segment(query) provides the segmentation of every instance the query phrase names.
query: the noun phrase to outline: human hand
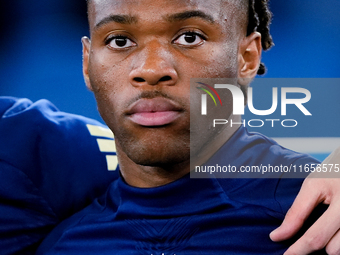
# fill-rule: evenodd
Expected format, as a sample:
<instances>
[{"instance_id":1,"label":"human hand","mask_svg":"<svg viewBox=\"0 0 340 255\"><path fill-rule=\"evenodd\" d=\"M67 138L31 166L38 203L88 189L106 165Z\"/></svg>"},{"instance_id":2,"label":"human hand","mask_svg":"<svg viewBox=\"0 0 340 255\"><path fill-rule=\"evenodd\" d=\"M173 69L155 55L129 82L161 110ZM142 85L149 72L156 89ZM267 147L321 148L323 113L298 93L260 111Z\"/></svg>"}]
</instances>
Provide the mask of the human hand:
<instances>
[{"instance_id":1,"label":"human hand","mask_svg":"<svg viewBox=\"0 0 340 255\"><path fill-rule=\"evenodd\" d=\"M292 237L296 234L315 207L320 203L329 204L328 208L318 220L306 231L304 235L293 244L283 255L297 255L308 254L326 247L327 254L340 254L340 177L340 172L330 171L331 164L340 164L340 146L328 157L320 164L329 166L327 173L321 173L315 172L309 175L304 181L300 191L291 207L287 213L283 222L280 227L276 229L270 234L270 238L276 242L286 240Z\"/></svg>"}]
</instances>

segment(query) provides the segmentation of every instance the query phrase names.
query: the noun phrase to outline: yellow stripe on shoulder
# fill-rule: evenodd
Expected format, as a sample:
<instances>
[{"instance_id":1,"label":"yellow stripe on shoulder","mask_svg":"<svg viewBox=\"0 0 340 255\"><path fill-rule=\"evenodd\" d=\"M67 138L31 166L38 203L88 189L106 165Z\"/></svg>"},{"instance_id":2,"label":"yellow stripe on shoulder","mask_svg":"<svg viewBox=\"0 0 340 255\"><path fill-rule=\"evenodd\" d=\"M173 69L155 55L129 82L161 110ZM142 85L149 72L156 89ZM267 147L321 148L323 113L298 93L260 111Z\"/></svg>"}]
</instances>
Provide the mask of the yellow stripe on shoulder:
<instances>
[{"instance_id":1,"label":"yellow stripe on shoulder","mask_svg":"<svg viewBox=\"0 0 340 255\"><path fill-rule=\"evenodd\" d=\"M100 126L92 125L88 124L86 125L89 131L92 136L101 137L114 138L114 136L112 132L109 128L104 128Z\"/></svg>"},{"instance_id":2,"label":"yellow stripe on shoulder","mask_svg":"<svg viewBox=\"0 0 340 255\"><path fill-rule=\"evenodd\" d=\"M101 152L116 152L116 145L114 140L102 139L97 139L97 141L99 148Z\"/></svg>"},{"instance_id":3,"label":"yellow stripe on shoulder","mask_svg":"<svg viewBox=\"0 0 340 255\"><path fill-rule=\"evenodd\" d=\"M88 125L86 125L92 137L97 137L97 139L96 139L100 152L105 153L116 153L116 145L114 140L114 136L111 130L100 126L87 124ZM118 159L117 155L106 155L104 154L106 158L107 168L108 171L116 171L119 163L118 164Z\"/></svg>"},{"instance_id":4,"label":"yellow stripe on shoulder","mask_svg":"<svg viewBox=\"0 0 340 255\"><path fill-rule=\"evenodd\" d=\"M118 157L115 155L107 155L106 158L108 171L116 171L116 170L118 166Z\"/></svg>"}]
</instances>

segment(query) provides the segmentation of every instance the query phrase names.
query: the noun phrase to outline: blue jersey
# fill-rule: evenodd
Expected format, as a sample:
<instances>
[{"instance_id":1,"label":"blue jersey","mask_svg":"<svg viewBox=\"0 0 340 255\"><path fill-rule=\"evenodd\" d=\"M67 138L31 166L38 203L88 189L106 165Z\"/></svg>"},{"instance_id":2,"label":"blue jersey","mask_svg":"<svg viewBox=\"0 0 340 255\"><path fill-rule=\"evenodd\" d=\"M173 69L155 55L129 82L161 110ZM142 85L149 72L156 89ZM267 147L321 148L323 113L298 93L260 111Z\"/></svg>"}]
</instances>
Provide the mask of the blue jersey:
<instances>
[{"instance_id":1,"label":"blue jersey","mask_svg":"<svg viewBox=\"0 0 340 255\"><path fill-rule=\"evenodd\" d=\"M157 188L139 188L128 186L121 177L112 183L105 195L97 199L89 206L62 223L46 238L40 247L37 254L107 254L156 255L239 254L282 254L292 242L274 243L269 238L269 233L274 229L279 226L297 194L303 179L235 179L219 178L193 179L188 175L172 183ZM315 159L303 154L296 153L281 147L271 140L260 134L249 134L245 128L240 128L233 136L213 157L214 164L239 166L267 164L280 164L288 166L292 164L300 165L318 163Z\"/></svg>"},{"instance_id":2,"label":"blue jersey","mask_svg":"<svg viewBox=\"0 0 340 255\"><path fill-rule=\"evenodd\" d=\"M111 182L118 177L117 158L112 133L103 125L94 120L61 112L48 101L44 100L33 103L26 99L18 99L10 97L0 97L0 254L34 254L37 247L41 241L51 230L55 225L91 203L95 198L104 193Z\"/></svg>"}]
</instances>

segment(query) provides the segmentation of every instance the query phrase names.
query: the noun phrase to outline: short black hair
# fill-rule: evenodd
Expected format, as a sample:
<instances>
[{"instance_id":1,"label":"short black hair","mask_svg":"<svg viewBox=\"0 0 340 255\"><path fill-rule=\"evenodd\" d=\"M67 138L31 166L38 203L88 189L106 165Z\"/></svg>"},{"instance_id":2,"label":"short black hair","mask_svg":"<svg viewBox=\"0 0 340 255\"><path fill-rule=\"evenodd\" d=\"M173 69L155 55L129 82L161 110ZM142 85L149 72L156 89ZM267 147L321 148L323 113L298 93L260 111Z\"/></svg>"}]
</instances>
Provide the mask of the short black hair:
<instances>
[{"instance_id":1,"label":"short black hair","mask_svg":"<svg viewBox=\"0 0 340 255\"><path fill-rule=\"evenodd\" d=\"M265 51L270 49L274 45L272 37L270 33L270 26L272 18L272 14L269 8L269 0L248 0L248 19L247 36L254 32L258 32L261 33L261 39L262 49ZM265 64L261 63L257 74L262 75L266 72ZM89 7L91 0L86 0Z\"/></svg>"}]
</instances>

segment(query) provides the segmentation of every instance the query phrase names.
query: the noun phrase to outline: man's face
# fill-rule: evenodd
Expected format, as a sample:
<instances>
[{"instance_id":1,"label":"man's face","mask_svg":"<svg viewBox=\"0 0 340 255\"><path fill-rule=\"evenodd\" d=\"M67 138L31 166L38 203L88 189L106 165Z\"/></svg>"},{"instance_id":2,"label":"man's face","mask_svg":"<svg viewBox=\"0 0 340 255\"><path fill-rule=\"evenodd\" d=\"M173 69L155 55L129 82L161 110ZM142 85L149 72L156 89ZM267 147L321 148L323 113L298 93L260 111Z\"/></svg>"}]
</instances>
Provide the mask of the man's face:
<instances>
[{"instance_id":1,"label":"man's face","mask_svg":"<svg viewBox=\"0 0 340 255\"><path fill-rule=\"evenodd\" d=\"M137 164L152 166L161 166L189 161L190 155L190 78L214 78L218 77L229 78L238 77L238 47L240 40L245 34L246 26L240 24L240 17L245 13L229 1L204 0L94 0L90 5L89 16L91 35L91 45L85 45L85 73L88 73L87 84L94 92L101 116L114 133L118 148ZM197 104L200 103L198 94ZM201 123L202 127L207 123Z\"/></svg>"}]
</instances>

